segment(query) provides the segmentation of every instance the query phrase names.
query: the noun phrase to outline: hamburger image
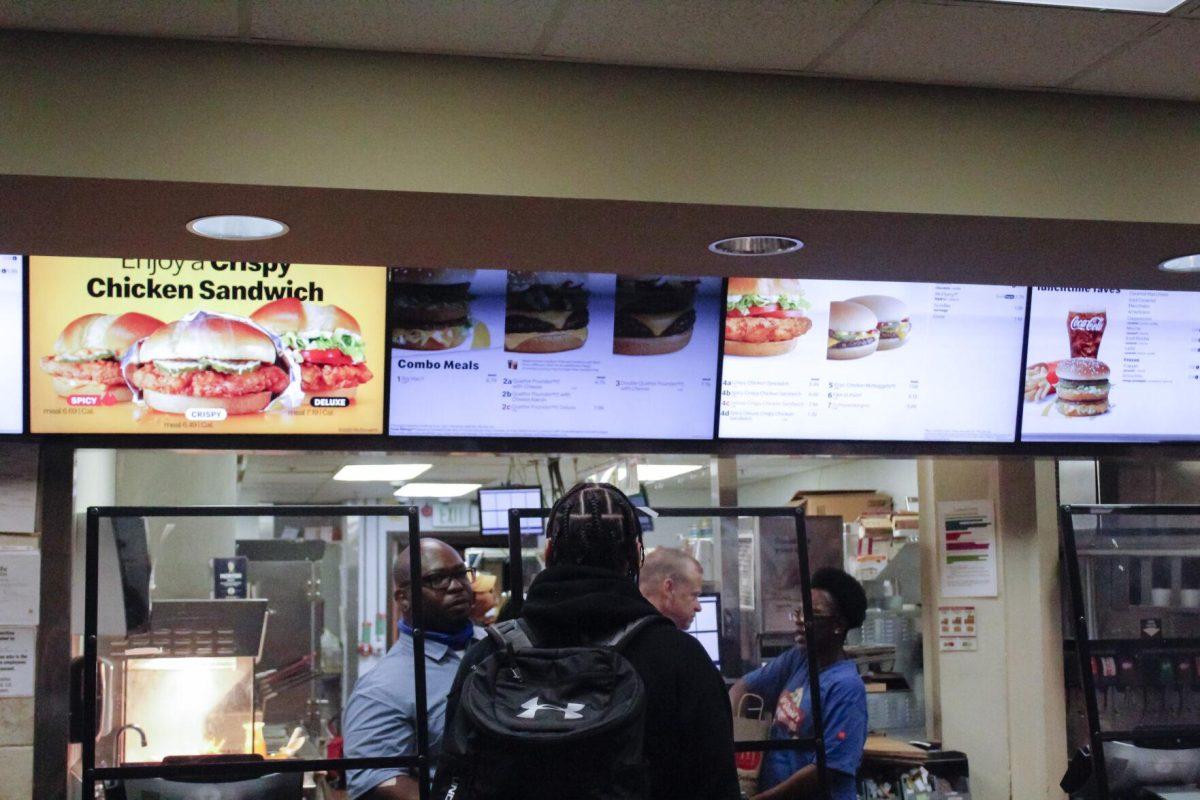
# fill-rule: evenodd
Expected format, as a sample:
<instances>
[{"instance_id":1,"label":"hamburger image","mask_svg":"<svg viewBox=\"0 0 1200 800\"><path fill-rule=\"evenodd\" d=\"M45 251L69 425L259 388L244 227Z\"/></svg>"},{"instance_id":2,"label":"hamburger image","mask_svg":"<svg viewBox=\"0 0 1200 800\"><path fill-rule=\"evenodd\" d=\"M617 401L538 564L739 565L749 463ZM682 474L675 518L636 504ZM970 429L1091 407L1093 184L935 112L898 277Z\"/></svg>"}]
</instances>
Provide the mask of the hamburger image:
<instances>
[{"instance_id":1,"label":"hamburger image","mask_svg":"<svg viewBox=\"0 0 1200 800\"><path fill-rule=\"evenodd\" d=\"M121 372L120 360L130 346L163 326L163 322L147 315L132 312L120 315L88 314L75 319L65 327L54 344L54 354L41 359L41 369L51 376L54 390L60 396L94 395L109 398L109 402L130 402L132 394Z\"/></svg>"},{"instance_id":2,"label":"hamburger image","mask_svg":"<svg viewBox=\"0 0 1200 800\"><path fill-rule=\"evenodd\" d=\"M589 297L585 274L562 272L510 272L507 278L505 332L505 350L511 352L534 353L551 353L581 348L587 340L589 318L588 303Z\"/></svg>"},{"instance_id":3,"label":"hamburger image","mask_svg":"<svg viewBox=\"0 0 1200 800\"><path fill-rule=\"evenodd\" d=\"M687 346L691 339L696 320L695 297L699 280L657 276L631 277L616 278L615 317L613 353L620 355L655 355L676 352Z\"/></svg>"},{"instance_id":4,"label":"hamburger image","mask_svg":"<svg viewBox=\"0 0 1200 800\"><path fill-rule=\"evenodd\" d=\"M1057 371L1058 381L1055 388L1058 396L1055 406L1060 413L1069 417L1083 417L1100 415L1109 411L1110 368L1104 362L1091 358L1072 358L1058 362Z\"/></svg>"},{"instance_id":5,"label":"hamburger image","mask_svg":"<svg viewBox=\"0 0 1200 800\"><path fill-rule=\"evenodd\" d=\"M390 293L393 315L392 345L400 349L433 351L451 349L464 343L470 335L473 326L469 314L470 284L475 274L474 270L393 269L391 275Z\"/></svg>"},{"instance_id":6,"label":"hamburger image","mask_svg":"<svg viewBox=\"0 0 1200 800\"><path fill-rule=\"evenodd\" d=\"M788 279L731 277L728 281L724 339L724 354L739 356L772 356L787 353L795 348L798 338L809 331L813 322L804 312L811 306L804 297L798 280Z\"/></svg>"},{"instance_id":7,"label":"hamburger image","mask_svg":"<svg viewBox=\"0 0 1200 800\"><path fill-rule=\"evenodd\" d=\"M135 345L126 356L123 365L128 382L140 391L146 406L165 413L184 414L190 409L224 409L229 416L263 411L273 399L287 390L290 383L287 358L280 354L268 333L246 320L198 311L159 329Z\"/></svg>"},{"instance_id":8,"label":"hamburger image","mask_svg":"<svg viewBox=\"0 0 1200 800\"><path fill-rule=\"evenodd\" d=\"M300 367L303 393L311 397L316 396L355 397L358 386L372 380L372 373L365 363L365 346L358 321L339 306L303 302L294 298L282 298L263 306L251 315L251 320L279 336L292 358Z\"/></svg>"},{"instance_id":9,"label":"hamburger image","mask_svg":"<svg viewBox=\"0 0 1200 800\"><path fill-rule=\"evenodd\" d=\"M861 358L874 353L879 345L880 337L877 318L870 308L854 302L834 301L830 303L827 359L832 360L845 360Z\"/></svg>"},{"instance_id":10,"label":"hamburger image","mask_svg":"<svg viewBox=\"0 0 1200 800\"><path fill-rule=\"evenodd\" d=\"M868 295L850 298L848 302L856 303L869 309L877 316L879 337L878 350L888 350L898 348L905 344L911 331L912 326L907 305L894 297L882 295Z\"/></svg>"}]
</instances>

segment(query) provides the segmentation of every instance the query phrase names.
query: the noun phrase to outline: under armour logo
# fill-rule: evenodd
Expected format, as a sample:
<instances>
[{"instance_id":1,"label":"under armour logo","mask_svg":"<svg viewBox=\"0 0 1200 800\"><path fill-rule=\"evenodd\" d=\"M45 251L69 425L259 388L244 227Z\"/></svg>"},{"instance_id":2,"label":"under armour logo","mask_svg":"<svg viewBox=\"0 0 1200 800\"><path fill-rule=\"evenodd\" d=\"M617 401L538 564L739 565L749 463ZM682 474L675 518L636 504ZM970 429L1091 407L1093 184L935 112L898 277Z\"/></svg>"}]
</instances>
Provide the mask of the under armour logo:
<instances>
[{"instance_id":1,"label":"under armour logo","mask_svg":"<svg viewBox=\"0 0 1200 800\"><path fill-rule=\"evenodd\" d=\"M518 714L518 718L529 719L535 719L538 711L544 710L560 712L565 720L576 720L584 718L579 712L583 710L585 704L568 702L565 707L552 704L542 704L539 696L534 696L521 705L524 711Z\"/></svg>"}]
</instances>

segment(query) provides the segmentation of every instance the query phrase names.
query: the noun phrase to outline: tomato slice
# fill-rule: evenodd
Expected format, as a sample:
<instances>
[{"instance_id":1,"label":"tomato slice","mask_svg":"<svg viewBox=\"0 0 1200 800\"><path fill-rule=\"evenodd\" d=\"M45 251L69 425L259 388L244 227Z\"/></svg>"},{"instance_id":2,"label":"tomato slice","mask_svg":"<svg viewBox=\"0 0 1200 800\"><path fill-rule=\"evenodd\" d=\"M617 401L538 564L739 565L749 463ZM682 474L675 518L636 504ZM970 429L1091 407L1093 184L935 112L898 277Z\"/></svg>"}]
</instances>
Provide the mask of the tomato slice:
<instances>
[{"instance_id":1,"label":"tomato slice","mask_svg":"<svg viewBox=\"0 0 1200 800\"><path fill-rule=\"evenodd\" d=\"M305 362L319 364L334 366L343 366L352 364L353 360L348 355L337 349L326 349L322 350L304 350L300 352Z\"/></svg>"},{"instance_id":2,"label":"tomato slice","mask_svg":"<svg viewBox=\"0 0 1200 800\"><path fill-rule=\"evenodd\" d=\"M798 310L788 310L782 309L776 304L765 306L752 306L744 311L736 312L740 317L761 317L777 319L805 317L804 311Z\"/></svg>"}]
</instances>

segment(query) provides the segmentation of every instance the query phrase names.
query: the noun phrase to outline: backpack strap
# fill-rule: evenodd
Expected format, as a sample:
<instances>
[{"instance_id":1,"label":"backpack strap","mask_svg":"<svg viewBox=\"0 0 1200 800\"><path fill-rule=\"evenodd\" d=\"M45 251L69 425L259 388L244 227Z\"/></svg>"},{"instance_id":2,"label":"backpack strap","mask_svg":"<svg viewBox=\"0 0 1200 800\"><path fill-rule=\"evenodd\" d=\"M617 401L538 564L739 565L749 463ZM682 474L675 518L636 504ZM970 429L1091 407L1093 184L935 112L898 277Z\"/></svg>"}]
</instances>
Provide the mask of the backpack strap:
<instances>
[{"instance_id":1,"label":"backpack strap","mask_svg":"<svg viewBox=\"0 0 1200 800\"><path fill-rule=\"evenodd\" d=\"M622 652L629 642L643 629L664 619L656 614L651 614L633 621L624 626L607 639L601 643L618 651Z\"/></svg>"},{"instance_id":2,"label":"backpack strap","mask_svg":"<svg viewBox=\"0 0 1200 800\"><path fill-rule=\"evenodd\" d=\"M513 619L500 622L490 626L486 629L486 633L500 651L513 652L534 647L534 643L529 630L519 619Z\"/></svg>"}]
</instances>

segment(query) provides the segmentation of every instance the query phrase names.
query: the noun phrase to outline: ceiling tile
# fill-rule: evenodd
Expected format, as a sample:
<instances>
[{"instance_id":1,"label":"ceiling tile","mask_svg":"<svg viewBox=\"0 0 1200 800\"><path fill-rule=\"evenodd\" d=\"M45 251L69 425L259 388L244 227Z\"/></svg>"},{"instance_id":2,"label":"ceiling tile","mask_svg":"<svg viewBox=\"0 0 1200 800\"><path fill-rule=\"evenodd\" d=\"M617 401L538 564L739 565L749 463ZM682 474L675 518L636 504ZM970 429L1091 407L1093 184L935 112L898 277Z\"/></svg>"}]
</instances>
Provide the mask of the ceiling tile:
<instances>
[{"instance_id":1,"label":"ceiling tile","mask_svg":"<svg viewBox=\"0 0 1200 800\"><path fill-rule=\"evenodd\" d=\"M326 0L249 0L251 11L251 33L254 38L294 44L355 49L496 55L503 54L528 54L533 51L557 4L557 0L491 0L485 3L466 0L356 0L352 2L330 2Z\"/></svg>"},{"instance_id":2,"label":"ceiling tile","mask_svg":"<svg viewBox=\"0 0 1200 800\"><path fill-rule=\"evenodd\" d=\"M943 3L896 0L883 5L815 67L821 74L911 82L1023 87L1054 87L1162 21L1162 17L1136 14L1120 14L1053 8L974 3Z\"/></svg>"},{"instance_id":3,"label":"ceiling tile","mask_svg":"<svg viewBox=\"0 0 1200 800\"><path fill-rule=\"evenodd\" d=\"M665 0L649 3L644 0L576 0L570 4L542 54L549 57L613 63L736 70L741 69L773 71L801 70L832 43L874 5L874 0Z\"/></svg>"},{"instance_id":4,"label":"ceiling tile","mask_svg":"<svg viewBox=\"0 0 1200 800\"><path fill-rule=\"evenodd\" d=\"M105 0L73 0L69 2L30 2L26 0L0 0L0 28L48 30L124 35L181 38L229 38L238 34L237 0L205 0L185 2L136 3Z\"/></svg>"},{"instance_id":5,"label":"ceiling tile","mask_svg":"<svg viewBox=\"0 0 1200 800\"><path fill-rule=\"evenodd\" d=\"M1089 91L1193 100L1200 99L1200 20L1178 19L1170 22L1164 28L1141 40L1070 84L1070 88Z\"/></svg>"}]
</instances>

